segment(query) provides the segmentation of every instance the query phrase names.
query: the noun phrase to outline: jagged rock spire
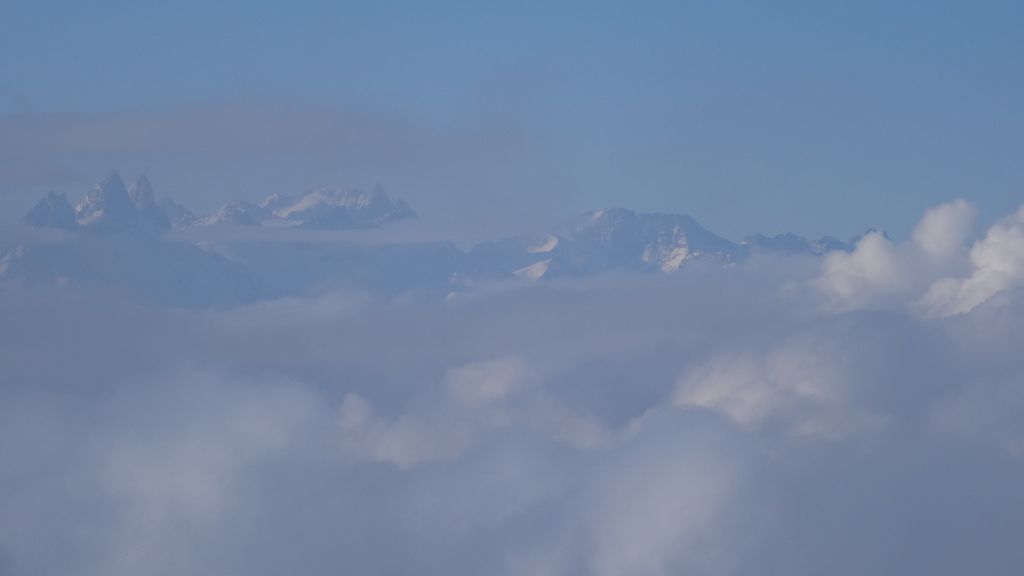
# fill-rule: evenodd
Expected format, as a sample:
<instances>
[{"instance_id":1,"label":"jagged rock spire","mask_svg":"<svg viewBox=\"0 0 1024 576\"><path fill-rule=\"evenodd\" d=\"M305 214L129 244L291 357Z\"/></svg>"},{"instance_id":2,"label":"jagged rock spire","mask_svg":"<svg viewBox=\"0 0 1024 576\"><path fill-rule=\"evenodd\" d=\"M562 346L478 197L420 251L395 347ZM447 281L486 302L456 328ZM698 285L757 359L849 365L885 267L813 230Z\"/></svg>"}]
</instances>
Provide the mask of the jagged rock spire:
<instances>
[{"instance_id":1,"label":"jagged rock spire","mask_svg":"<svg viewBox=\"0 0 1024 576\"><path fill-rule=\"evenodd\" d=\"M53 228L72 229L76 227L75 213L74 209L67 200L66 194L60 194L50 191L47 196L38 202L23 218L23 222L31 226L41 228Z\"/></svg>"},{"instance_id":2,"label":"jagged rock spire","mask_svg":"<svg viewBox=\"0 0 1024 576\"><path fill-rule=\"evenodd\" d=\"M138 211L132 201L125 184L116 170L111 170L101 180L79 203L76 208L77 221L80 225L100 229L121 229L130 228L138 224L139 216Z\"/></svg>"},{"instance_id":3,"label":"jagged rock spire","mask_svg":"<svg viewBox=\"0 0 1024 576\"><path fill-rule=\"evenodd\" d=\"M171 229L170 219L167 214L157 203L154 196L151 183L143 173L137 180L129 191L129 196L138 211L140 217L144 220L162 229Z\"/></svg>"}]
</instances>

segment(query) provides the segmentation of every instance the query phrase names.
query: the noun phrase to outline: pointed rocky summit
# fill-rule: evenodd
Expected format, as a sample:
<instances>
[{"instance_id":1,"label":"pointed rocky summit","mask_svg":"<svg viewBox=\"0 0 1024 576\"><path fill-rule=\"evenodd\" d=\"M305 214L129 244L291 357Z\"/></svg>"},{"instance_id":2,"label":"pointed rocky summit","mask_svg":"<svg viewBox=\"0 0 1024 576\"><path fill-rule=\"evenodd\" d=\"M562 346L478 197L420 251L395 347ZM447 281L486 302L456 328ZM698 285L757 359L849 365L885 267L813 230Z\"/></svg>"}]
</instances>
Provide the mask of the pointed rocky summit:
<instances>
[{"instance_id":1,"label":"pointed rocky summit","mask_svg":"<svg viewBox=\"0 0 1024 576\"><path fill-rule=\"evenodd\" d=\"M103 230L121 230L135 227L139 221L139 213L129 194L125 185L117 171L112 170L77 204L75 211L78 224L85 227Z\"/></svg>"},{"instance_id":2,"label":"pointed rocky summit","mask_svg":"<svg viewBox=\"0 0 1024 576\"><path fill-rule=\"evenodd\" d=\"M162 229L171 229L171 224L168 215L157 203L155 199L150 181L145 175L140 175L136 182L129 192L129 196L138 211L139 216L144 220Z\"/></svg>"},{"instance_id":3,"label":"pointed rocky summit","mask_svg":"<svg viewBox=\"0 0 1024 576\"><path fill-rule=\"evenodd\" d=\"M75 212L67 199L66 194L60 194L50 191L47 196L38 202L23 218L23 222L31 226L39 228L51 228L72 229L76 227Z\"/></svg>"}]
</instances>

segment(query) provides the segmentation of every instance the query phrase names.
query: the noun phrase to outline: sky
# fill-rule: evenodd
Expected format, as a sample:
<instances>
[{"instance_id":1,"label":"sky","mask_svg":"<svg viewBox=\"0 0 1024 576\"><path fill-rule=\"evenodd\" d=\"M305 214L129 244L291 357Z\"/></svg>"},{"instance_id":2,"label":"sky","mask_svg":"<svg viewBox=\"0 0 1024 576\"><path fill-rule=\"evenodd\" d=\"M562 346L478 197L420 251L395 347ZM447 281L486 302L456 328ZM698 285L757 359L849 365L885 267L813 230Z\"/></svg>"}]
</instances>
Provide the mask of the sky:
<instances>
[{"instance_id":1,"label":"sky","mask_svg":"<svg viewBox=\"0 0 1024 576\"><path fill-rule=\"evenodd\" d=\"M977 202L985 225L1016 207L1024 179L1019 157L1024 148L1024 79L1017 71L1024 42L1024 8L1014 2L572 2L246 2L13 2L0 6L0 207L5 221L16 220L48 188L80 195L109 169L148 174L156 190L203 212L229 201L326 185L381 186L411 203L426 224L469 236L527 229L605 206L691 214L710 229L736 240L754 232L849 236L874 227L905 238L924 208L960 197Z\"/></svg>"}]
</instances>

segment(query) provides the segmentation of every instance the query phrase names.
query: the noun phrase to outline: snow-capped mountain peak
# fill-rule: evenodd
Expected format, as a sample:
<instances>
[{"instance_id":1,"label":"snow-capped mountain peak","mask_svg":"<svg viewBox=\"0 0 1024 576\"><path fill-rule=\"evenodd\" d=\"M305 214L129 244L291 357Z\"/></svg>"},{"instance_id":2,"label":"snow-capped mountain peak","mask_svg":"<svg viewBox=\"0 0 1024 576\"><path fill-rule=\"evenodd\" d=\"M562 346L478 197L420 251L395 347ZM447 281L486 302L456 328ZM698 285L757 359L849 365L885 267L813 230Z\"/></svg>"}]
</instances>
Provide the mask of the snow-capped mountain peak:
<instances>
[{"instance_id":1,"label":"snow-capped mountain peak","mask_svg":"<svg viewBox=\"0 0 1024 576\"><path fill-rule=\"evenodd\" d=\"M134 227L138 223L139 217L138 211L132 200L122 179L116 170L112 170L105 175L96 186L85 195L75 208L78 225L105 230L122 229Z\"/></svg>"},{"instance_id":2,"label":"snow-capped mountain peak","mask_svg":"<svg viewBox=\"0 0 1024 576\"><path fill-rule=\"evenodd\" d=\"M622 208L611 208L588 214L565 233L576 262L584 268L599 267L655 267L665 272L676 270L685 262L699 258L713 258L726 262L736 259L741 251L739 246L707 230L688 215L653 213L638 213Z\"/></svg>"},{"instance_id":3,"label":"snow-capped mountain peak","mask_svg":"<svg viewBox=\"0 0 1024 576\"><path fill-rule=\"evenodd\" d=\"M671 272L696 259L713 259L724 263L733 262L746 254L744 248L705 229L691 217L683 215L652 213L639 213L623 208L610 208L587 213L572 223L540 237L521 237L482 243L471 251L482 269L511 269L517 277L533 280L561 276L581 276L616 270L656 271Z\"/></svg>"}]
</instances>

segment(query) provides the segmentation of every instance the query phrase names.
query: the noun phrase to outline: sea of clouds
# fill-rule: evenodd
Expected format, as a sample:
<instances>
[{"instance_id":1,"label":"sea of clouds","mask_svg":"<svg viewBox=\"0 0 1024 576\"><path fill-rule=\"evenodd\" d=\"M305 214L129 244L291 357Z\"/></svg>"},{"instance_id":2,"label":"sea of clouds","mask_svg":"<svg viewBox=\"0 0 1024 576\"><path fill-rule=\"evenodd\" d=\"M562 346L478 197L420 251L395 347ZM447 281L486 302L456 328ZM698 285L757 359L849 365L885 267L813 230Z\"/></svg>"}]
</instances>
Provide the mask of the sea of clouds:
<instances>
[{"instance_id":1,"label":"sea of clouds","mask_svg":"<svg viewBox=\"0 0 1024 576\"><path fill-rule=\"evenodd\" d=\"M182 310L125 303L98 294L13 290L0 294L0 574L156 575L203 574L590 574L599 575L720 574L1012 574L1024 557L1024 218L1024 208L973 236L974 206L958 201L930 209L905 243L868 233L851 253L832 253L821 259L767 256L726 268L695 267L670 275L621 275L520 286L496 285L444 298L340 292L258 303L228 310Z\"/></svg>"}]
</instances>

